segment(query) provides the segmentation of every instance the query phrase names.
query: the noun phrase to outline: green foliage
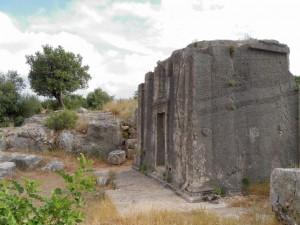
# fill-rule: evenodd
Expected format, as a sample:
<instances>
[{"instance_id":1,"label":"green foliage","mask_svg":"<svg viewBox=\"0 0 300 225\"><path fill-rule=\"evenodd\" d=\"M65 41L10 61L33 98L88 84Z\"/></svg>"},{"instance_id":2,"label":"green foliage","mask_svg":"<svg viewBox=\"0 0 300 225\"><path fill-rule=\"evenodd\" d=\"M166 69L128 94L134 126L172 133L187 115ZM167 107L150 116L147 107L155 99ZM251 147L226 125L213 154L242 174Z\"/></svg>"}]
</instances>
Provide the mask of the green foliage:
<instances>
[{"instance_id":1,"label":"green foliage","mask_svg":"<svg viewBox=\"0 0 300 225\"><path fill-rule=\"evenodd\" d=\"M70 110L75 110L81 107L87 108L87 106L86 99L80 95L79 95L71 94L73 95L69 95L65 96L64 103L65 103L65 107Z\"/></svg>"},{"instance_id":2,"label":"green foliage","mask_svg":"<svg viewBox=\"0 0 300 225\"><path fill-rule=\"evenodd\" d=\"M235 52L235 50L234 46L230 46L229 51L230 56L233 57Z\"/></svg>"},{"instance_id":3,"label":"green foliage","mask_svg":"<svg viewBox=\"0 0 300 225\"><path fill-rule=\"evenodd\" d=\"M245 177L246 178L243 178L241 182L242 184L242 192L245 194L249 193L248 192L248 188L249 190L250 184L251 184L249 179Z\"/></svg>"},{"instance_id":4,"label":"green foliage","mask_svg":"<svg viewBox=\"0 0 300 225\"><path fill-rule=\"evenodd\" d=\"M103 105L108 102L113 100L113 97L108 94L108 93L104 91L100 88L98 88L91 92L87 95L86 102L87 100L87 106L92 109L102 109Z\"/></svg>"},{"instance_id":5,"label":"green foliage","mask_svg":"<svg viewBox=\"0 0 300 225\"><path fill-rule=\"evenodd\" d=\"M228 81L228 85L231 87L235 87L237 84L237 82L235 80L231 79Z\"/></svg>"},{"instance_id":6,"label":"green foliage","mask_svg":"<svg viewBox=\"0 0 300 225\"><path fill-rule=\"evenodd\" d=\"M226 194L226 189L223 187L216 187L213 191L213 193L218 195L222 197L224 197Z\"/></svg>"},{"instance_id":7,"label":"green foliage","mask_svg":"<svg viewBox=\"0 0 300 225\"><path fill-rule=\"evenodd\" d=\"M37 52L33 55L26 56L27 62L30 66L29 79L31 87L37 94L48 97L53 97L56 99L60 106L64 106L63 100L63 96L72 93L78 89L85 88L89 79L91 78L88 72L89 66L82 66L82 58L80 55L76 55L71 52L67 52L60 45L56 48L47 45L43 47L43 52Z\"/></svg>"},{"instance_id":8,"label":"green foliage","mask_svg":"<svg viewBox=\"0 0 300 225\"><path fill-rule=\"evenodd\" d=\"M22 184L15 181L0 181L0 224L17 225L75 225L84 221L84 216L80 209L84 203L83 195L88 192L91 192L95 190L96 179L91 173L91 162L82 155L79 159L80 167L72 174L68 174L62 170L58 173L64 180L66 185L64 189L56 188L48 198L40 194L38 182L30 180L25 180Z\"/></svg>"},{"instance_id":9,"label":"green foliage","mask_svg":"<svg viewBox=\"0 0 300 225\"><path fill-rule=\"evenodd\" d=\"M73 111L65 110L61 111L60 111L52 113L47 119L46 121L46 125L48 128L56 130L71 129L75 128L76 123L78 118L77 114Z\"/></svg>"},{"instance_id":10,"label":"green foliage","mask_svg":"<svg viewBox=\"0 0 300 225\"><path fill-rule=\"evenodd\" d=\"M33 95L23 95L25 96L21 96L18 103L18 107L19 115L25 118L31 117L32 116L41 112L42 107L41 103L37 97Z\"/></svg>"},{"instance_id":11,"label":"green foliage","mask_svg":"<svg viewBox=\"0 0 300 225\"><path fill-rule=\"evenodd\" d=\"M140 171L141 172L145 174L147 174L148 170L148 166L144 163L142 163L139 169Z\"/></svg>"},{"instance_id":12,"label":"green foliage","mask_svg":"<svg viewBox=\"0 0 300 225\"><path fill-rule=\"evenodd\" d=\"M20 93L23 88L25 87L23 79L22 79L16 71L10 71L5 74L0 74L0 122L1 126L9 126L14 120L14 118L18 116L18 104L17 104L20 97Z\"/></svg>"}]
</instances>

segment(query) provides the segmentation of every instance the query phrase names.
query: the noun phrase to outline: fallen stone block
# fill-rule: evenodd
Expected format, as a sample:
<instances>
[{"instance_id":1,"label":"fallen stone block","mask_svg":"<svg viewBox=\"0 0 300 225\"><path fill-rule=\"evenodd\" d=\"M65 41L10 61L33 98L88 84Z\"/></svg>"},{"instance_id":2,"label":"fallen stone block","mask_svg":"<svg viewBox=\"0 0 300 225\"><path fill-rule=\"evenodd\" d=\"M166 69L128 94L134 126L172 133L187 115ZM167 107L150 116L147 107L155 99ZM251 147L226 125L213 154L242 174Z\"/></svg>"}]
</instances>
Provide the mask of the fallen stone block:
<instances>
[{"instance_id":1,"label":"fallen stone block","mask_svg":"<svg viewBox=\"0 0 300 225\"><path fill-rule=\"evenodd\" d=\"M14 171L16 167L16 164L13 162L3 162L1 163L0 164L0 179L6 176L11 176Z\"/></svg>"},{"instance_id":2,"label":"fallen stone block","mask_svg":"<svg viewBox=\"0 0 300 225\"><path fill-rule=\"evenodd\" d=\"M50 162L46 164L47 165L43 167L42 170L45 171L53 171L51 172L59 171L64 169L64 163L60 161L56 160L54 160Z\"/></svg>"},{"instance_id":3,"label":"fallen stone block","mask_svg":"<svg viewBox=\"0 0 300 225\"><path fill-rule=\"evenodd\" d=\"M34 155L23 154L18 154L16 153L9 155L6 156L11 158L7 161L13 162L16 164L17 168L22 169L33 169L39 167L42 162L42 157Z\"/></svg>"},{"instance_id":4,"label":"fallen stone block","mask_svg":"<svg viewBox=\"0 0 300 225\"><path fill-rule=\"evenodd\" d=\"M300 169L287 169L277 168L272 171L271 177L271 183L270 191L272 208L278 220L284 225L295 225L300 224Z\"/></svg>"},{"instance_id":5,"label":"fallen stone block","mask_svg":"<svg viewBox=\"0 0 300 225\"><path fill-rule=\"evenodd\" d=\"M113 165L119 165L125 162L126 160L126 152L122 150L115 150L111 152L110 152L107 159L108 163L112 164Z\"/></svg>"}]
</instances>

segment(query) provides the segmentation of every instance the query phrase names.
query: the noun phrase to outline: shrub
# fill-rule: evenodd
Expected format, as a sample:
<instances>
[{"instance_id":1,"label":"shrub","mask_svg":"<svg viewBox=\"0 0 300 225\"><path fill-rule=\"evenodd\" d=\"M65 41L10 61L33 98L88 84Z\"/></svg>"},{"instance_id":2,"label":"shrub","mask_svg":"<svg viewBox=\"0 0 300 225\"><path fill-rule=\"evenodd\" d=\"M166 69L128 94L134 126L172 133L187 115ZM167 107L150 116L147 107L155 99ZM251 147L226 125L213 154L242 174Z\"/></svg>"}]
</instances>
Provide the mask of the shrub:
<instances>
[{"instance_id":1,"label":"shrub","mask_svg":"<svg viewBox=\"0 0 300 225\"><path fill-rule=\"evenodd\" d=\"M81 107L87 108L87 106L86 99L80 95L72 94L73 95L69 95L65 96L64 101L65 107L70 110L75 110Z\"/></svg>"},{"instance_id":2,"label":"shrub","mask_svg":"<svg viewBox=\"0 0 300 225\"><path fill-rule=\"evenodd\" d=\"M33 95L24 95L26 96L21 96L21 97L18 104L19 111L19 115L25 118L31 117L32 116L41 112L42 107L41 103L37 97Z\"/></svg>"},{"instance_id":3,"label":"shrub","mask_svg":"<svg viewBox=\"0 0 300 225\"><path fill-rule=\"evenodd\" d=\"M237 84L237 82L235 80L231 79L228 81L228 85L231 87L235 87Z\"/></svg>"},{"instance_id":4,"label":"shrub","mask_svg":"<svg viewBox=\"0 0 300 225\"><path fill-rule=\"evenodd\" d=\"M58 110L59 109L59 105L56 100L51 99L47 99L45 100L41 103L43 108L47 110L52 110L50 111L54 110Z\"/></svg>"},{"instance_id":5,"label":"shrub","mask_svg":"<svg viewBox=\"0 0 300 225\"><path fill-rule=\"evenodd\" d=\"M235 50L234 46L230 46L229 51L230 56L233 57L235 52Z\"/></svg>"},{"instance_id":6,"label":"shrub","mask_svg":"<svg viewBox=\"0 0 300 225\"><path fill-rule=\"evenodd\" d=\"M100 88L98 88L91 92L87 95L86 102L87 100L87 106L92 109L96 109L101 110L104 104L113 100L113 97L111 96Z\"/></svg>"},{"instance_id":7,"label":"shrub","mask_svg":"<svg viewBox=\"0 0 300 225\"><path fill-rule=\"evenodd\" d=\"M81 223L84 219L84 215L80 210L84 203L84 198L82 197L84 193L95 191L96 178L91 173L91 162L82 155L79 159L80 165L78 169L72 174L68 174L62 170L58 174L64 179L65 185L65 189L56 188L49 197L42 196L38 189L38 182L30 180L25 180L24 183L19 183L15 181L0 181L0 224L19 225L43 224L44 225L73 225Z\"/></svg>"},{"instance_id":8,"label":"shrub","mask_svg":"<svg viewBox=\"0 0 300 225\"><path fill-rule=\"evenodd\" d=\"M213 191L213 193L218 195L222 197L224 197L226 195L226 191L225 187L219 186L221 187L216 187Z\"/></svg>"},{"instance_id":9,"label":"shrub","mask_svg":"<svg viewBox=\"0 0 300 225\"><path fill-rule=\"evenodd\" d=\"M62 111L60 111L52 113L46 121L46 125L48 128L56 130L71 129L75 128L78 117L76 113L74 111L64 110Z\"/></svg>"}]
</instances>

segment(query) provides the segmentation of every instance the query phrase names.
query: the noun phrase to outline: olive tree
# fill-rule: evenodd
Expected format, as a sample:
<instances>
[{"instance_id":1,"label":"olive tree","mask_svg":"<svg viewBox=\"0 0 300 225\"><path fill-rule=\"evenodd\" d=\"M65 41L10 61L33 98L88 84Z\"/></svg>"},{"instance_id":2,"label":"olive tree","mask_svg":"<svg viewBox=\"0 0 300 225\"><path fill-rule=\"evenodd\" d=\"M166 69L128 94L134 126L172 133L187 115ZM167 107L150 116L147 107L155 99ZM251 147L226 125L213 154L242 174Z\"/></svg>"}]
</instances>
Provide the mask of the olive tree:
<instances>
[{"instance_id":1,"label":"olive tree","mask_svg":"<svg viewBox=\"0 0 300 225\"><path fill-rule=\"evenodd\" d=\"M30 66L29 79L31 87L38 95L49 97L54 97L57 101L60 107L64 107L63 96L71 93L79 89L85 88L90 78L91 78L88 72L89 67L86 65L82 65L82 58L79 54L75 55L74 53L65 51L63 47L59 46L56 48L47 45L43 47L42 52L37 52L33 55L26 56L27 64L31 65Z\"/></svg>"}]
</instances>

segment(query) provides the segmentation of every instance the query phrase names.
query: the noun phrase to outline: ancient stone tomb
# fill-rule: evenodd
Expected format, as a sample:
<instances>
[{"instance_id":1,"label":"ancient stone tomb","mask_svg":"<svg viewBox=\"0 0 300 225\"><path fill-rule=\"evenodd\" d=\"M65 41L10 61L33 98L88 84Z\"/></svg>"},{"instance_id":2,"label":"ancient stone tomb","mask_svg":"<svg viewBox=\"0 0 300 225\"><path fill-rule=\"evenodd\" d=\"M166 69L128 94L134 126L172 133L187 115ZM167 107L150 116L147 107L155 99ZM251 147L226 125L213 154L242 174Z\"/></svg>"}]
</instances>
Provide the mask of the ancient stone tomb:
<instances>
[{"instance_id":1,"label":"ancient stone tomb","mask_svg":"<svg viewBox=\"0 0 300 225\"><path fill-rule=\"evenodd\" d=\"M167 183L175 190L187 199L193 201L201 200L203 196L216 190L239 191L243 185L243 181L252 182L264 181L269 178L273 168L280 167L289 167L298 163L298 92L292 75L289 71L289 47L276 41L264 40L248 40L244 41L204 41L191 44L185 48L174 52L169 58L163 61L159 61L154 71L146 74L144 83L139 85L139 101L137 118L138 134L138 154L135 160L135 166L144 172Z\"/></svg>"}]
</instances>

